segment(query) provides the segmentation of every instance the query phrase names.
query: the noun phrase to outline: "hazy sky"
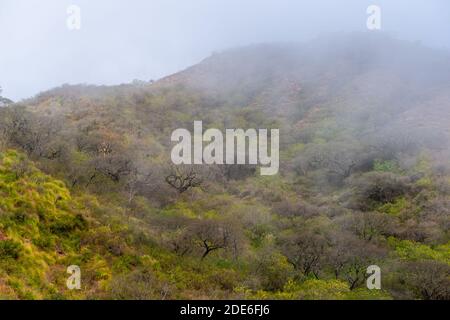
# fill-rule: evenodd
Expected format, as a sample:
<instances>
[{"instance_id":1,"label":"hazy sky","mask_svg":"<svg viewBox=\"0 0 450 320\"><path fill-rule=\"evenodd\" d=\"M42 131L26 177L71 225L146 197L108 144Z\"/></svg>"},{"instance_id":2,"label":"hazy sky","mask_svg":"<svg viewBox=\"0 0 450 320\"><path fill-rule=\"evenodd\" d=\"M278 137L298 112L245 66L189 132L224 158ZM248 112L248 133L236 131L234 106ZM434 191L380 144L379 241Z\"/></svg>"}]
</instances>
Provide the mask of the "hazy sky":
<instances>
[{"instance_id":1,"label":"hazy sky","mask_svg":"<svg viewBox=\"0 0 450 320\"><path fill-rule=\"evenodd\" d=\"M105 0L0 0L0 37L2 42L0 54L0 85L4 90L4 96L17 100L35 95L40 92L65 83L117 84L139 79L146 80L159 78L198 62L213 52L236 46L262 42L289 41L303 41L324 33L340 31L366 31L367 7L374 3L382 8L382 29L397 37L422 42L430 46L450 48L450 0L316 0L312 1L292 0ZM66 26L68 6L73 4L81 7L81 30L71 32Z\"/></svg>"}]
</instances>

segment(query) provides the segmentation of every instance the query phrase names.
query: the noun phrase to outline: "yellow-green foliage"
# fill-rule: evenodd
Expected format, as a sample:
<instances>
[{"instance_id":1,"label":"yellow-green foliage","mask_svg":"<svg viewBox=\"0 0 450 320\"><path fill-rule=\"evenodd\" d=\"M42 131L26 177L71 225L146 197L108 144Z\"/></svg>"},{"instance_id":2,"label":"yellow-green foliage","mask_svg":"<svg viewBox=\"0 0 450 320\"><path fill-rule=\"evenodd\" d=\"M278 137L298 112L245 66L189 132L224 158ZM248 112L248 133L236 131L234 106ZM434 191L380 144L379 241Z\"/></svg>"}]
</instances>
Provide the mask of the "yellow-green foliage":
<instances>
[{"instance_id":1,"label":"yellow-green foliage","mask_svg":"<svg viewBox=\"0 0 450 320\"><path fill-rule=\"evenodd\" d=\"M450 243L433 247L423 244L414 242L409 240L399 240L392 237L388 240L390 245L394 248L396 253L403 259L408 260L434 260L449 264L450 264Z\"/></svg>"},{"instance_id":2,"label":"yellow-green foliage","mask_svg":"<svg viewBox=\"0 0 450 320\"><path fill-rule=\"evenodd\" d=\"M126 241L120 229L113 226L102 226L93 218L91 209L99 205L96 199L83 197L79 199L72 197L64 183L42 173L20 153L9 151L0 155L0 298L40 299L45 298L87 298L96 291L101 292L106 289L108 281L112 278L113 269L122 270L129 264L134 262L127 247ZM69 265L78 265L82 268L83 288L79 291L70 291L66 289L67 269Z\"/></svg>"},{"instance_id":3,"label":"yellow-green foliage","mask_svg":"<svg viewBox=\"0 0 450 320\"><path fill-rule=\"evenodd\" d=\"M73 196L62 182L42 173L25 156L14 151L0 152L0 299L66 299L105 298L139 298L139 286L146 287L140 280L140 273L150 272L153 285L171 289L166 294L173 298L204 298L209 297L226 298L224 288L230 292L242 279L242 273L228 260L214 259L200 264L197 258L180 257L175 254L156 246L143 235L134 235L131 227L122 221L125 210L110 203L104 203L95 197L87 194ZM205 211L205 203L189 204L180 202L164 213L176 215L209 218L217 218L217 214L213 209ZM66 281L69 275L66 271L69 265L79 265L82 272L82 289L71 291L66 288ZM159 290L145 292L144 298L161 299ZM136 288L121 289L122 285L128 288L128 281L137 280ZM117 290L125 292L117 296Z\"/></svg>"},{"instance_id":4,"label":"yellow-green foliage","mask_svg":"<svg viewBox=\"0 0 450 320\"><path fill-rule=\"evenodd\" d=\"M253 299L390 299L390 295L383 291L360 288L350 290L348 283L342 280L334 280L328 273L321 279L296 280L292 267L285 256L277 251L264 253L264 248L273 247L278 241L270 226L276 218L280 224L286 221L276 217L264 204L250 197L244 197L223 193L201 197L202 190L197 191L196 197L181 197L154 215L166 218L179 218L195 220L209 220L240 219L248 228L245 233L250 238L248 256L234 260L220 255L213 255L200 263L196 256L179 256L143 234L137 234L136 230L143 231L146 227L134 228L141 223L133 217L128 217L126 208L87 193L72 194L62 182L42 173L22 154L11 150L0 154L0 299L72 299L95 298L162 298L161 291L165 298L200 299L224 299L238 297ZM400 259L409 261L430 259L450 264L450 244L431 247L425 244L389 238L388 243ZM239 193L248 195L257 194L276 202L283 194L295 199L295 193L282 178L271 180L264 177L254 177L238 186ZM285 223L299 222L308 230L329 230L332 226L332 220L328 217L320 215L312 218L298 217ZM67 268L71 265L80 265L82 272L82 290L72 292L66 288ZM394 216L409 210L411 205L403 196L377 209ZM257 289L242 288L242 283L251 283L248 278L258 284ZM149 286L156 289L145 292L141 289ZM246 260L250 256L255 256L256 261L250 259Z\"/></svg>"},{"instance_id":5,"label":"yellow-green foliage","mask_svg":"<svg viewBox=\"0 0 450 320\"><path fill-rule=\"evenodd\" d=\"M390 215L396 216L398 215L404 210L408 207L408 201L403 197L401 197L397 199L392 203L387 203L378 208L378 211L386 213Z\"/></svg>"},{"instance_id":6,"label":"yellow-green foliage","mask_svg":"<svg viewBox=\"0 0 450 320\"><path fill-rule=\"evenodd\" d=\"M401 173L401 170L397 162L393 160L389 160L383 161L378 159L374 161L374 171L385 172Z\"/></svg>"},{"instance_id":7,"label":"yellow-green foliage","mask_svg":"<svg viewBox=\"0 0 450 320\"><path fill-rule=\"evenodd\" d=\"M47 278L53 276L51 266L57 265L76 253L80 245L80 232L88 226L82 212L75 210L76 205L72 199L69 192L62 182L45 175L35 168L24 156L12 150L0 155L0 277L3 283L1 295L22 298L43 298L53 290Z\"/></svg>"},{"instance_id":8,"label":"yellow-green foliage","mask_svg":"<svg viewBox=\"0 0 450 320\"><path fill-rule=\"evenodd\" d=\"M339 280L324 280L311 279L298 283L290 280L285 286L282 291L277 292L257 291L256 294L242 288L237 291L252 299L268 299L291 300L360 300L391 299L388 293L380 290L373 290L363 289L351 290L346 282Z\"/></svg>"}]
</instances>

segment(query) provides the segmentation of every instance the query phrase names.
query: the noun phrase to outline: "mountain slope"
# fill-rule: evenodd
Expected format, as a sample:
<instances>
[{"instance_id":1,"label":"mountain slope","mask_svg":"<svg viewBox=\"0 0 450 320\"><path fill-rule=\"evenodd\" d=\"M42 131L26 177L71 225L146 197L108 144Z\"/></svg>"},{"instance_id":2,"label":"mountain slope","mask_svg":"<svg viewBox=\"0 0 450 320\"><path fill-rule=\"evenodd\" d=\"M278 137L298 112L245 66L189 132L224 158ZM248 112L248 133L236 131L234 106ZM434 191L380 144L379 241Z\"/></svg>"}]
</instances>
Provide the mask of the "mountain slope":
<instances>
[{"instance_id":1,"label":"mountain slope","mask_svg":"<svg viewBox=\"0 0 450 320\"><path fill-rule=\"evenodd\" d=\"M62 198L73 197L72 205L60 208L49 198L26 198L24 206L32 208L32 234L21 234L22 225L0 226L0 233L32 252L17 258L20 265L29 265L28 254L55 259L44 263L57 269L58 286L40 289L45 272L38 271L33 284L21 283L17 290L7 276L8 265L2 265L0 277L11 297L48 297L53 291L66 297L149 298L218 298L353 299L399 298L444 299L449 297L450 119L450 54L378 35L352 34L322 38L305 44L268 44L235 49L213 55L197 65L156 82L114 86L65 86L54 89L0 111L0 145L7 159L23 157L5 150L12 148L24 154L63 192ZM202 120L205 128L280 128L280 173L273 177L261 177L252 165L173 167L170 160L170 135L177 128L192 128L194 120ZM77 263L88 272L89 282L81 292L67 292L64 288L64 265ZM6 181L6 202L11 202L28 187L33 196L41 186L31 173L23 180ZM383 272L383 290L374 292L365 289L365 271L370 264L380 265ZM60 234L52 234L52 219L39 220L41 215L64 220L62 225L73 226ZM35 245L26 245L43 237L51 243L45 254ZM195 182L185 188L169 182L171 176ZM68 249L60 255L57 243L66 243ZM52 188L45 184L43 192L53 194ZM15 171L8 167L4 171L8 178ZM424 284L433 290L423 290Z\"/></svg>"}]
</instances>

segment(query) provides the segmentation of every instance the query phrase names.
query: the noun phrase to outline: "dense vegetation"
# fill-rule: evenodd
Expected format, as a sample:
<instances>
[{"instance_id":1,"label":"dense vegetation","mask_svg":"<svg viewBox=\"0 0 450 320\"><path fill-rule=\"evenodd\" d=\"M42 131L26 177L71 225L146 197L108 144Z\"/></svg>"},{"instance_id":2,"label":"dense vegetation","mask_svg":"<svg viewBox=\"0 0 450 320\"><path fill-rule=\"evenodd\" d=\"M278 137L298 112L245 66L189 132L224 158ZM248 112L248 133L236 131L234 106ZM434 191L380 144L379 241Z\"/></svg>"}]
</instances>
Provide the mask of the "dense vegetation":
<instances>
[{"instance_id":1,"label":"dense vegetation","mask_svg":"<svg viewBox=\"0 0 450 320\"><path fill-rule=\"evenodd\" d=\"M0 298L179 299L257 298L262 299L450 299L450 131L450 54L382 37L350 36L314 40L307 44L263 45L237 49L214 55L194 67L154 83L140 82L115 87L63 86L41 94L32 99L0 109ZM179 127L191 128L194 120L202 120L206 128L280 128L280 175L262 178L255 167L242 165L173 167L170 163L170 134ZM367 290L365 284L366 268L374 263L382 269L382 290ZM71 291L66 288L67 266L76 264L82 268L82 289ZM187 184L169 183L177 178Z\"/></svg>"}]
</instances>

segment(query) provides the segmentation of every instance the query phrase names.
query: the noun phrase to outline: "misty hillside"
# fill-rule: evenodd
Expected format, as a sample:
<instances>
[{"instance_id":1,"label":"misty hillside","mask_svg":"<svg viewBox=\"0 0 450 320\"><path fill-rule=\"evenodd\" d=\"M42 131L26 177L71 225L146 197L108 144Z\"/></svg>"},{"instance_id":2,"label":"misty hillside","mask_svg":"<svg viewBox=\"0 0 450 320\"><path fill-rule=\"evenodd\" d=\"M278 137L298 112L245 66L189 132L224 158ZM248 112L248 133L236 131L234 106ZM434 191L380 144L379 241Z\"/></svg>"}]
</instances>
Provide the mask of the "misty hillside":
<instances>
[{"instance_id":1,"label":"misty hillside","mask_svg":"<svg viewBox=\"0 0 450 320\"><path fill-rule=\"evenodd\" d=\"M425 48L420 45L395 40L385 36L357 34L350 37L346 36L327 37L305 44L260 45L231 50L211 57L185 71L166 78L160 82L166 85L181 85L219 96L225 100L236 96L240 105L249 105L265 111L271 115L278 114L289 118L299 112L316 108L331 109L333 113L340 111L363 116L374 109L390 119L392 115L410 121L416 121L420 126L421 117L425 115L436 121L442 120L442 126L448 128L449 109L441 107L448 102L450 78L450 53ZM302 112L298 117L290 120L304 120Z\"/></svg>"},{"instance_id":2,"label":"misty hillside","mask_svg":"<svg viewBox=\"0 0 450 320\"><path fill-rule=\"evenodd\" d=\"M0 110L0 195L0 297L44 298L53 297L69 298L156 299L176 298L303 299L446 299L450 298L450 53L383 36L360 34L328 36L303 44L262 44L215 53L198 64L155 82L137 82L116 86L64 85ZM244 165L173 167L170 160L170 134L177 128L192 128L194 120L202 120L205 128L280 128L280 173L273 177L261 177L255 167ZM77 264L89 274L82 291L73 293L64 288L65 264ZM371 291L365 288L366 267L374 263L383 270L383 290ZM25 272L34 272L33 282L22 280ZM191 182L187 185L172 183L174 178ZM41 188L36 180L47 181Z\"/></svg>"}]
</instances>

